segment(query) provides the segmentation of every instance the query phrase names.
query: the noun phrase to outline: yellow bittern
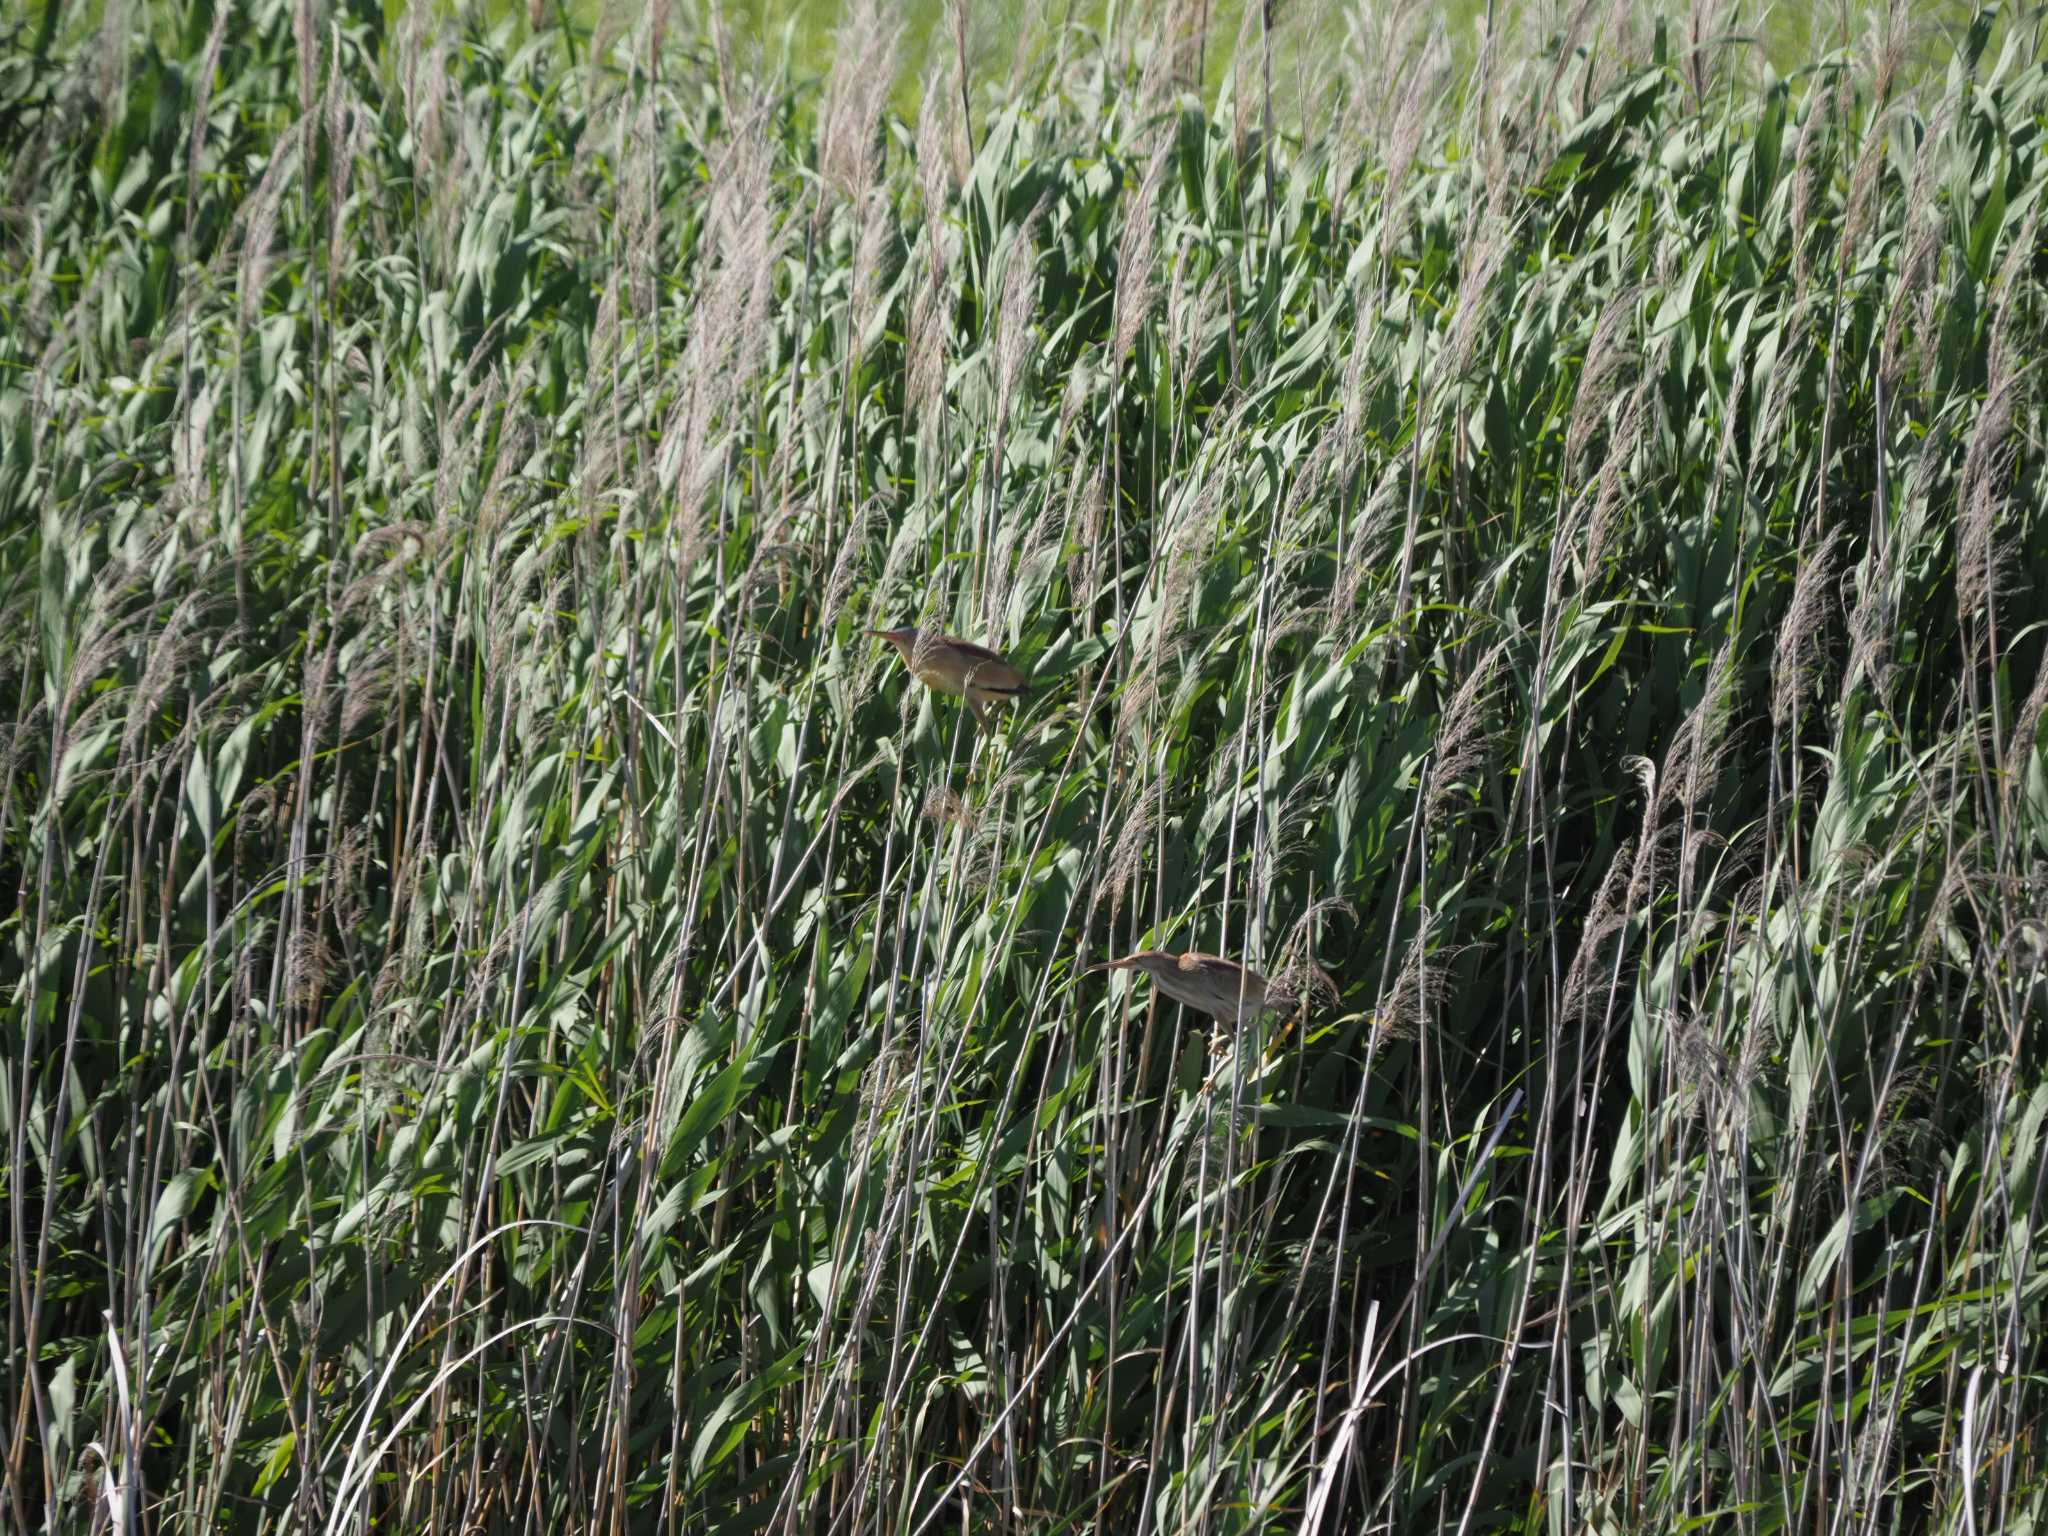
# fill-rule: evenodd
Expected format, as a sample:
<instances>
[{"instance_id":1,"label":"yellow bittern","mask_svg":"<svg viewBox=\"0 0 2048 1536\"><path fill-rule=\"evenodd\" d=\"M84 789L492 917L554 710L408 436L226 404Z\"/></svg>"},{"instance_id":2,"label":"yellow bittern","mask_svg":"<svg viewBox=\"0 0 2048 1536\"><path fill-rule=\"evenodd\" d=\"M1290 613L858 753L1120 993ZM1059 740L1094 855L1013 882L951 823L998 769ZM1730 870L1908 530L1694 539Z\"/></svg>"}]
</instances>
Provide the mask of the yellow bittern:
<instances>
[{"instance_id":1,"label":"yellow bittern","mask_svg":"<svg viewBox=\"0 0 2048 1536\"><path fill-rule=\"evenodd\" d=\"M1184 1005L1224 1023L1234 1023L1254 1018L1262 1011L1277 1009L1268 999L1268 981L1256 971L1219 956L1198 952L1172 953L1150 949L1097 965L1090 970L1139 970L1151 975L1161 992Z\"/></svg>"},{"instance_id":2,"label":"yellow bittern","mask_svg":"<svg viewBox=\"0 0 2048 1536\"><path fill-rule=\"evenodd\" d=\"M865 633L884 639L894 646L915 678L938 693L965 698L979 723L985 724L988 704L1019 699L1029 691L1026 677L998 653L955 636L921 632L915 625L886 630L870 629Z\"/></svg>"}]
</instances>

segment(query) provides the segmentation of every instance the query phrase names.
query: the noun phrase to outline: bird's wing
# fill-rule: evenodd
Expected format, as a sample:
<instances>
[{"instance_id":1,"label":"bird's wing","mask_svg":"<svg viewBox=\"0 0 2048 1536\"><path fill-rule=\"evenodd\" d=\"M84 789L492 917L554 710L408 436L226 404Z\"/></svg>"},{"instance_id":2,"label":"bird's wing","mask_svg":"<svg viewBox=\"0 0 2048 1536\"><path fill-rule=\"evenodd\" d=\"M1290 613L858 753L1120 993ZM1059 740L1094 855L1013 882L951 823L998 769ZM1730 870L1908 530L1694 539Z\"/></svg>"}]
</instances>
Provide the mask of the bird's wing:
<instances>
[{"instance_id":1,"label":"bird's wing","mask_svg":"<svg viewBox=\"0 0 2048 1536\"><path fill-rule=\"evenodd\" d=\"M1029 685L1022 673L995 651L949 635L945 640L970 664L968 670L973 672L972 686L978 690L991 693L1024 693Z\"/></svg>"},{"instance_id":2,"label":"bird's wing","mask_svg":"<svg viewBox=\"0 0 2048 1536\"><path fill-rule=\"evenodd\" d=\"M947 635L944 642L971 658L983 661L1003 662L1004 658L997 652L965 640L957 636Z\"/></svg>"},{"instance_id":3,"label":"bird's wing","mask_svg":"<svg viewBox=\"0 0 2048 1536\"><path fill-rule=\"evenodd\" d=\"M1246 1000L1255 1001L1264 998L1268 985L1266 978L1257 971L1221 956L1189 951L1179 958L1181 970L1205 972L1225 987L1241 987Z\"/></svg>"}]
</instances>

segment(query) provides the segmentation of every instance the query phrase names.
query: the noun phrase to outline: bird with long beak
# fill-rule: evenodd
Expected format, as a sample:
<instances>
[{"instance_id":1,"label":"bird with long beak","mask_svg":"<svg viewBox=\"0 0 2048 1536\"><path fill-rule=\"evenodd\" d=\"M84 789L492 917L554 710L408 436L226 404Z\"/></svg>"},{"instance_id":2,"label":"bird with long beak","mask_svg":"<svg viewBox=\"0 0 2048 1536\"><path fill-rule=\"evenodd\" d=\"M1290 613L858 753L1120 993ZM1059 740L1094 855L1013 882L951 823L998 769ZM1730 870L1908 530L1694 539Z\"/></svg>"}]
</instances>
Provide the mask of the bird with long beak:
<instances>
[{"instance_id":1,"label":"bird with long beak","mask_svg":"<svg viewBox=\"0 0 2048 1536\"><path fill-rule=\"evenodd\" d=\"M1252 1020L1262 1011L1277 1011L1277 1004L1268 1001L1268 982L1260 973L1220 956L1198 952L1171 953L1158 950L1146 950L1093 966L1089 970L1136 970L1150 975L1161 992L1187 1007L1227 1024Z\"/></svg>"},{"instance_id":2,"label":"bird with long beak","mask_svg":"<svg viewBox=\"0 0 2048 1536\"><path fill-rule=\"evenodd\" d=\"M914 625L885 630L869 628L865 633L888 641L897 651L915 678L936 692L965 699L979 723L985 725L989 704L1017 700L1028 694L1029 682L1025 675L996 652L954 636L922 632Z\"/></svg>"}]
</instances>

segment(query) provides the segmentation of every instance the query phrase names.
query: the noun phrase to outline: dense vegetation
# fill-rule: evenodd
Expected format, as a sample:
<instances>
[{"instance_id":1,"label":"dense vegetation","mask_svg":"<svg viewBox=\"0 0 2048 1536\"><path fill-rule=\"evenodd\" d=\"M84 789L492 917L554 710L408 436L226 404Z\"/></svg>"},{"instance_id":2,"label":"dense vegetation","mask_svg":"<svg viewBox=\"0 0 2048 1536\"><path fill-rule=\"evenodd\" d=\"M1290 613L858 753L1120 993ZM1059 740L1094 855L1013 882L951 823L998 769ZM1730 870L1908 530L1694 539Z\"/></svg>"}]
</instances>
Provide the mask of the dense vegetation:
<instances>
[{"instance_id":1,"label":"dense vegetation","mask_svg":"<svg viewBox=\"0 0 2048 1536\"><path fill-rule=\"evenodd\" d=\"M907 61L884 13L856 8L809 85L711 17L386 13L377 3L108 4L95 36L50 2L4 22L0 308L0 1119L7 1251L3 1501L11 1527L166 1531L2027 1531L2048 1518L2048 1183L2048 516L2043 382L2047 72L2038 17L1835 16L1782 78L1725 11L1541 4L1454 45L1421 5L1207 30L1201 5L999 38L946 23ZM1274 974L1292 1010L1218 1039L1098 960L1145 945L1223 950ZM916 686L865 628L924 620L1004 648L1040 683L989 730Z\"/></svg>"}]
</instances>

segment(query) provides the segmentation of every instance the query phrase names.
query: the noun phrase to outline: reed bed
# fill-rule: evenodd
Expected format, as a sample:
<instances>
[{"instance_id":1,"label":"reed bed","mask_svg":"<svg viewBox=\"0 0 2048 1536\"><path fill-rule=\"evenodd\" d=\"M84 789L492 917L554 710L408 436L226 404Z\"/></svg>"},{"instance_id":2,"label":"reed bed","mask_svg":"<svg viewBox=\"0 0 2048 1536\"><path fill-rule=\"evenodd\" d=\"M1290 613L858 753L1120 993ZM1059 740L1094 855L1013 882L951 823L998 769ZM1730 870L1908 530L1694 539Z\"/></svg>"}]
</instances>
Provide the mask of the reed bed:
<instances>
[{"instance_id":1,"label":"reed bed","mask_svg":"<svg viewBox=\"0 0 2048 1536\"><path fill-rule=\"evenodd\" d=\"M909 52L887 6L854 0L815 80L715 13L475 9L108 3L96 28L43 3L0 23L0 849L6 1327L0 1502L19 1531L219 1532L2025 1532L2048 1520L2043 1131L2048 1119L2048 456L2042 451L2048 78L2038 10L1830 12L1788 62L1746 5L1529 4L1448 32L1427 5L1246 8L1227 36L1193 3L1019 27L950 11ZM1288 1009L1208 1034L1100 960L1145 947L1225 952L1269 974ZM983 641L1033 674L1032 696L982 729L862 631L917 622Z\"/></svg>"}]
</instances>

